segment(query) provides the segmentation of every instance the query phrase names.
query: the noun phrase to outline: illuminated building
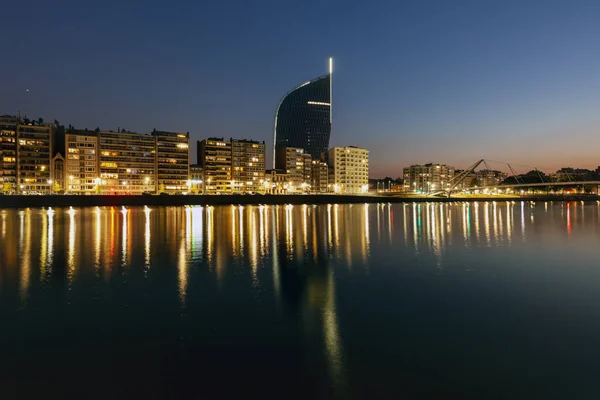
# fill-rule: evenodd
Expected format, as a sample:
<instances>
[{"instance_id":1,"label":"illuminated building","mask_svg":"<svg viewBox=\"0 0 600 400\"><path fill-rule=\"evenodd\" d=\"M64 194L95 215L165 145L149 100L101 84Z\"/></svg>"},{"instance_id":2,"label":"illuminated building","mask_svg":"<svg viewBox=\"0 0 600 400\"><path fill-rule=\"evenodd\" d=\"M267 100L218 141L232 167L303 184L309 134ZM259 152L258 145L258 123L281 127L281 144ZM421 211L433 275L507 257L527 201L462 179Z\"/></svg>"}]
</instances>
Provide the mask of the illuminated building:
<instances>
[{"instance_id":1,"label":"illuminated building","mask_svg":"<svg viewBox=\"0 0 600 400\"><path fill-rule=\"evenodd\" d=\"M320 159L321 154L327 151L331 133L332 81L332 59L329 59L329 74L304 83L287 93L281 100L276 110L274 129L273 167L278 169L279 158L283 156L277 151L287 147L294 148L301 148L314 159Z\"/></svg>"},{"instance_id":2,"label":"illuminated building","mask_svg":"<svg viewBox=\"0 0 600 400\"><path fill-rule=\"evenodd\" d=\"M477 186L494 186L498 185L505 180L509 175L500 171L487 169L483 169L476 172L475 174L477 178Z\"/></svg>"},{"instance_id":3,"label":"illuminated building","mask_svg":"<svg viewBox=\"0 0 600 400\"><path fill-rule=\"evenodd\" d=\"M53 136L54 129L53 125L47 125L41 124L35 125L31 123L26 125L21 124L17 126L16 158L17 192L27 194L34 192L46 194L51 192L52 185L51 160Z\"/></svg>"},{"instance_id":4,"label":"illuminated building","mask_svg":"<svg viewBox=\"0 0 600 400\"><path fill-rule=\"evenodd\" d=\"M106 194L141 194L145 192L153 193L158 189L156 183L156 145L154 136L129 132L109 132L101 131L97 133L100 154L99 161L99 193Z\"/></svg>"},{"instance_id":5,"label":"illuminated building","mask_svg":"<svg viewBox=\"0 0 600 400\"><path fill-rule=\"evenodd\" d=\"M264 191L265 167L265 144L257 141L231 139L232 155L232 178L234 186L234 191L255 193Z\"/></svg>"},{"instance_id":6,"label":"illuminated building","mask_svg":"<svg viewBox=\"0 0 600 400\"><path fill-rule=\"evenodd\" d=\"M312 175L311 192L318 193L328 193L328 177L329 169L327 163L322 161L312 160Z\"/></svg>"},{"instance_id":7,"label":"illuminated building","mask_svg":"<svg viewBox=\"0 0 600 400\"><path fill-rule=\"evenodd\" d=\"M289 183L290 175L285 172L281 170L272 169L266 171L266 176L265 180L266 182L265 186L267 193L272 194L284 194L288 192Z\"/></svg>"},{"instance_id":8,"label":"illuminated building","mask_svg":"<svg viewBox=\"0 0 600 400\"><path fill-rule=\"evenodd\" d=\"M428 193L448 189L451 185L450 180L454 177L455 171L454 167L441 164L434 164L430 163L423 165L413 165L403 170L404 188L404 192L423 193Z\"/></svg>"},{"instance_id":9,"label":"illuminated building","mask_svg":"<svg viewBox=\"0 0 600 400\"><path fill-rule=\"evenodd\" d=\"M189 165L189 191L194 194L204 193L204 171L201 165L197 164Z\"/></svg>"},{"instance_id":10,"label":"illuminated building","mask_svg":"<svg viewBox=\"0 0 600 400\"><path fill-rule=\"evenodd\" d=\"M53 193L63 192L66 188L65 176L66 166L66 161L61 153L57 153L52 160L53 165L52 169Z\"/></svg>"},{"instance_id":11,"label":"illuminated building","mask_svg":"<svg viewBox=\"0 0 600 400\"><path fill-rule=\"evenodd\" d=\"M209 138L198 142L198 164L204 169L205 185L205 194L228 193L232 193L232 143L226 141L222 138Z\"/></svg>"},{"instance_id":12,"label":"illuminated building","mask_svg":"<svg viewBox=\"0 0 600 400\"><path fill-rule=\"evenodd\" d=\"M276 153L277 161L276 169L284 171L289 177L287 192L291 193L299 193L308 192L312 183L312 157L301 148L286 147L278 149Z\"/></svg>"},{"instance_id":13,"label":"illuminated building","mask_svg":"<svg viewBox=\"0 0 600 400\"><path fill-rule=\"evenodd\" d=\"M16 171L16 159L17 155L16 148L17 126L19 121L16 117L6 116L2 116L0 119L0 191L7 192L11 192L16 191L17 176Z\"/></svg>"},{"instance_id":14,"label":"illuminated building","mask_svg":"<svg viewBox=\"0 0 600 400\"><path fill-rule=\"evenodd\" d=\"M352 146L336 147L329 150L328 155L329 164L333 167L333 174L333 188L335 193L343 193L347 194L358 193L366 193L368 189L369 163L369 154L368 150Z\"/></svg>"},{"instance_id":15,"label":"illuminated building","mask_svg":"<svg viewBox=\"0 0 600 400\"><path fill-rule=\"evenodd\" d=\"M169 193L184 192L188 190L187 183L189 176L189 133L181 133L158 131L151 132L155 139L156 145L156 164L154 168L157 173L159 191ZM152 181L152 186L156 183Z\"/></svg>"},{"instance_id":16,"label":"illuminated building","mask_svg":"<svg viewBox=\"0 0 600 400\"><path fill-rule=\"evenodd\" d=\"M66 179L63 186L66 192L74 194L95 194L98 190L98 183L97 178L99 177L98 164L98 140L97 133L93 131L70 130L65 133L65 163Z\"/></svg>"}]
</instances>

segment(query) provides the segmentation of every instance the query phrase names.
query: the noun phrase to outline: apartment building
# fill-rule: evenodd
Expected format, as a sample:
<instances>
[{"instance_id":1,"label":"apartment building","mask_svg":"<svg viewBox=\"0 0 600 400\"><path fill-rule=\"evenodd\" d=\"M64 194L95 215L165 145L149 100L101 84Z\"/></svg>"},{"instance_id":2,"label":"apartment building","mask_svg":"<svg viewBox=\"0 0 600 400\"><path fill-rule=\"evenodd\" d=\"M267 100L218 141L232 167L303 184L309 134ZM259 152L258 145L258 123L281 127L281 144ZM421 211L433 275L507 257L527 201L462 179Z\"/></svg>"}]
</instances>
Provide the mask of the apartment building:
<instances>
[{"instance_id":1,"label":"apartment building","mask_svg":"<svg viewBox=\"0 0 600 400\"><path fill-rule=\"evenodd\" d=\"M36 125L30 124L22 124L17 126L16 159L17 192L25 194L35 193L47 194L52 192L52 165L51 160L54 126L47 124Z\"/></svg>"},{"instance_id":2,"label":"apartment building","mask_svg":"<svg viewBox=\"0 0 600 400\"><path fill-rule=\"evenodd\" d=\"M322 161L312 160L312 175L311 192L316 193L328 193L328 172L329 168L326 162Z\"/></svg>"},{"instance_id":3,"label":"apartment building","mask_svg":"<svg viewBox=\"0 0 600 400\"><path fill-rule=\"evenodd\" d=\"M283 171L290 176L289 177L287 192L291 193L305 193L310 191L310 187L312 183L312 157L301 148L285 147L276 150L276 169Z\"/></svg>"},{"instance_id":4,"label":"apartment building","mask_svg":"<svg viewBox=\"0 0 600 400\"><path fill-rule=\"evenodd\" d=\"M455 168L444 164L437 164L430 163L423 165L413 165L403 169L404 189L405 192L421 193L429 193L441 190L445 190L449 188L455 175Z\"/></svg>"},{"instance_id":5,"label":"apartment building","mask_svg":"<svg viewBox=\"0 0 600 400\"><path fill-rule=\"evenodd\" d=\"M100 186L98 180L99 176L98 153L99 153L98 138L96 131L75 130L71 130L65 133L65 175L63 179L64 188L67 193L78 194L92 194L99 193Z\"/></svg>"},{"instance_id":6,"label":"apartment building","mask_svg":"<svg viewBox=\"0 0 600 400\"><path fill-rule=\"evenodd\" d=\"M156 146L156 163L154 169L157 173L158 188L160 192L173 193L188 191L187 183L189 176L189 133L182 133L159 131L154 130L151 135L155 138Z\"/></svg>"},{"instance_id":7,"label":"apartment building","mask_svg":"<svg viewBox=\"0 0 600 400\"><path fill-rule=\"evenodd\" d=\"M232 182L235 192L250 193L264 192L265 166L265 144L258 141L231 139L232 155Z\"/></svg>"},{"instance_id":8,"label":"apartment building","mask_svg":"<svg viewBox=\"0 0 600 400\"><path fill-rule=\"evenodd\" d=\"M333 185L333 189L335 193L351 194L364 193L368 192L369 162L369 152L368 150L352 146L334 147L328 151L328 160L333 169Z\"/></svg>"},{"instance_id":9,"label":"apartment building","mask_svg":"<svg viewBox=\"0 0 600 400\"><path fill-rule=\"evenodd\" d=\"M198 164L204 169L205 185L205 194L228 193L232 193L232 143L221 138L208 138L197 143L198 155Z\"/></svg>"},{"instance_id":10,"label":"apartment building","mask_svg":"<svg viewBox=\"0 0 600 400\"><path fill-rule=\"evenodd\" d=\"M159 190L157 183L156 168L156 148L155 137L151 135L128 132L113 132L99 131L98 135L99 159L99 185L98 192L102 194L131 194L154 193Z\"/></svg>"}]
</instances>

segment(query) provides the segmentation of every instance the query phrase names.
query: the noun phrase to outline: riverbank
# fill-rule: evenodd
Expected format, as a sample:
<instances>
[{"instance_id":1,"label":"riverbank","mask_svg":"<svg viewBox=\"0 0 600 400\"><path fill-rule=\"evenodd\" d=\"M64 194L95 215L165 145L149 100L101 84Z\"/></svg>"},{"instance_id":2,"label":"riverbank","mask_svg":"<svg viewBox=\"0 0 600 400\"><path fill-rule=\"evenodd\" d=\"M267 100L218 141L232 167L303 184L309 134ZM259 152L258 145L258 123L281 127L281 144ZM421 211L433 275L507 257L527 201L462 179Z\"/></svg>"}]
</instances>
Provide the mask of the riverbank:
<instances>
[{"instance_id":1,"label":"riverbank","mask_svg":"<svg viewBox=\"0 0 600 400\"><path fill-rule=\"evenodd\" d=\"M600 199L598 195L558 196L539 196L507 197L494 196L480 197L454 197L448 198L432 197L389 196L369 195L325 195L161 195L157 196L147 195L115 196L99 195L82 196L66 195L32 196L18 195L8 196L4 195L0 196L0 208L53 207L64 207L75 206L79 207L98 206L172 206L195 205L240 205L327 204L386 203L429 202L494 201L595 201Z\"/></svg>"}]
</instances>

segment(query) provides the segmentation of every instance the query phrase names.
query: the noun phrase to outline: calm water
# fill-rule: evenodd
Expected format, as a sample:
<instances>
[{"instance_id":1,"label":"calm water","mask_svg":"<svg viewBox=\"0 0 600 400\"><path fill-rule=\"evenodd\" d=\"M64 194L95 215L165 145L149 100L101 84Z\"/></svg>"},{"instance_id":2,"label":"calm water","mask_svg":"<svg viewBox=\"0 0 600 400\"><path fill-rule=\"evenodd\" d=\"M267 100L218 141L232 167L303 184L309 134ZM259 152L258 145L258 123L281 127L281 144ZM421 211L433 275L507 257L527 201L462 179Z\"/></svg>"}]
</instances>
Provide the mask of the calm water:
<instances>
[{"instance_id":1,"label":"calm water","mask_svg":"<svg viewBox=\"0 0 600 400\"><path fill-rule=\"evenodd\" d=\"M28 398L38 394L84 398L216 398L235 395L245 398L528 398L599 398L600 390L600 203L498 203L233 207L100 208L0 210L0 399Z\"/></svg>"}]
</instances>

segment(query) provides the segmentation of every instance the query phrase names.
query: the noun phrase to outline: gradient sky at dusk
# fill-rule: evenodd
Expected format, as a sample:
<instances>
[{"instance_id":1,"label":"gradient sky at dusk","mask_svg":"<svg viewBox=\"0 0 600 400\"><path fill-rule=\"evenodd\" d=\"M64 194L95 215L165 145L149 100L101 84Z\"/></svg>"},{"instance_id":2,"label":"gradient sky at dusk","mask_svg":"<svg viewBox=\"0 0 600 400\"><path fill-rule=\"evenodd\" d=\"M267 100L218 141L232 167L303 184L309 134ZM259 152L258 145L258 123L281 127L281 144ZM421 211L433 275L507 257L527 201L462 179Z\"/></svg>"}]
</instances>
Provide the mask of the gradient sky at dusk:
<instances>
[{"instance_id":1,"label":"gradient sky at dusk","mask_svg":"<svg viewBox=\"0 0 600 400\"><path fill-rule=\"evenodd\" d=\"M155 129L189 131L193 140L216 136L264 140L271 147L274 111L281 97L294 86L327 72L327 57L334 56L332 145L356 145L371 150L371 177L400 176L402 167L417 163L440 162L464 168L480 158L512 162L519 173L536 166L547 172L566 166L596 168L600 163L600 1L456 1L258 1L110 1L94 2L76 1L18 0L3 5L0 32L3 42L3 56L0 65L0 115L22 112L82 128L125 129L144 133Z\"/></svg>"}]
</instances>

